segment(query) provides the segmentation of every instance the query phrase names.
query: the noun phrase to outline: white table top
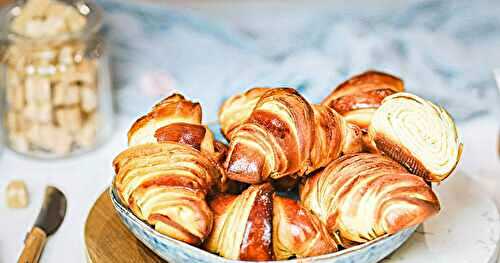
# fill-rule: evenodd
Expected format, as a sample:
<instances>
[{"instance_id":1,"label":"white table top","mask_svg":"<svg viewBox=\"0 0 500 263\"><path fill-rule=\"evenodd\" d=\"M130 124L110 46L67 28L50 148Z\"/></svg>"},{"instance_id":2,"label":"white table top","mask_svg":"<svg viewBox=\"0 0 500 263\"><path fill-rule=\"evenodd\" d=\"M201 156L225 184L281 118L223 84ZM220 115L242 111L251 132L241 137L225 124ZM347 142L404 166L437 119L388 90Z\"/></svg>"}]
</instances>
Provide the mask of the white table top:
<instances>
[{"instance_id":1,"label":"white table top","mask_svg":"<svg viewBox=\"0 0 500 263\"><path fill-rule=\"evenodd\" d=\"M113 175L111 162L115 155L125 148L126 131L131 121L123 117L118 120L116 130L109 142L90 154L71 159L46 162L28 159L5 150L0 157L0 263L9 262L15 262L21 250L25 233L29 230L33 223L40 206L44 189L47 184L52 184L63 190L68 199L68 208L66 218L58 232L50 238L42 256L41 262L85 262L85 256L83 238L83 228L87 213L95 200L110 182ZM485 116L459 125L465 146L462 161L458 169L473 177L494 199L497 205L500 206L500 160L497 154L498 119L491 116ZM28 208L19 210L6 209L4 198L4 193L7 183L13 179L22 179L27 183L30 193L31 201Z\"/></svg>"},{"instance_id":2,"label":"white table top","mask_svg":"<svg viewBox=\"0 0 500 263\"><path fill-rule=\"evenodd\" d=\"M435 185L434 189L440 200L441 210L438 215L426 220L417 230L398 250L382 261L384 263L421 263L426 262L481 263L495 263L498 259L500 236L500 216L495 204L484 192L482 188L478 183L463 172L458 171L443 184ZM456 253L458 248L460 252Z\"/></svg>"}]
</instances>

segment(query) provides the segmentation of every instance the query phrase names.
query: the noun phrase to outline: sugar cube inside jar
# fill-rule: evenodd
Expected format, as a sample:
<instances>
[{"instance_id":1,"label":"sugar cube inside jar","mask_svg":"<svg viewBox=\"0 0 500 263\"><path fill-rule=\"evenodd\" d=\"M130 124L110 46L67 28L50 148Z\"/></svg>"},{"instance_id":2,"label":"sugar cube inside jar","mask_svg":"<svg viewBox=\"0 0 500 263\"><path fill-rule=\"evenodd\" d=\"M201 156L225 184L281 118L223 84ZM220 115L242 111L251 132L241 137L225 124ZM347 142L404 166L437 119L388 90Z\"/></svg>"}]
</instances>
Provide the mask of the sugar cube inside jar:
<instances>
[{"instance_id":1,"label":"sugar cube inside jar","mask_svg":"<svg viewBox=\"0 0 500 263\"><path fill-rule=\"evenodd\" d=\"M90 2L71 0L29 0L9 6L2 11L2 64L4 96L3 110L4 134L6 143L12 150L31 156L43 158L52 158L65 157L73 154L92 149L102 141L111 131L113 111L108 56L101 30L102 12L96 5Z\"/></svg>"}]
</instances>

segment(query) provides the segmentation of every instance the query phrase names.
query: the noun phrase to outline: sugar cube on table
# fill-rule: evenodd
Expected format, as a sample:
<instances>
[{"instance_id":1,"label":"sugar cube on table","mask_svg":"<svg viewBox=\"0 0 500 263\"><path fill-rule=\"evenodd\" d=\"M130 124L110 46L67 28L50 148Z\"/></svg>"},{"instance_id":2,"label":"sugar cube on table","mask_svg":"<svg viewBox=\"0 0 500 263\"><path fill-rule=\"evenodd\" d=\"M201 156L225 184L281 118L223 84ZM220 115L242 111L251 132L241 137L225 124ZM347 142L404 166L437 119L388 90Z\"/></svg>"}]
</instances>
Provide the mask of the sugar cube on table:
<instances>
[{"instance_id":1,"label":"sugar cube on table","mask_svg":"<svg viewBox=\"0 0 500 263\"><path fill-rule=\"evenodd\" d=\"M29 199L28 194L27 188L25 184L22 180L12 180L7 186L6 193L6 202L8 207L13 208L24 208L28 206Z\"/></svg>"}]
</instances>

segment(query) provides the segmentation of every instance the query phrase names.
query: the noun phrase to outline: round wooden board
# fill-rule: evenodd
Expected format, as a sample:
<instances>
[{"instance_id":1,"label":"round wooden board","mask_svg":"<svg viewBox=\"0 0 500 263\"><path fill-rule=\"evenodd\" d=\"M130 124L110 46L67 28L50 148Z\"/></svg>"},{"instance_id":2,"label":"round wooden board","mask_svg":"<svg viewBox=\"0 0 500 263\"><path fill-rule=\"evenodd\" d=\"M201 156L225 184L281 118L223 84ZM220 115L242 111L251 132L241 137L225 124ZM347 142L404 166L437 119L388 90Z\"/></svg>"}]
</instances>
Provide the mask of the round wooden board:
<instances>
[{"instance_id":1,"label":"round wooden board","mask_svg":"<svg viewBox=\"0 0 500 263\"><path fill-rule=\"evenodd\" d=\"M128 263L145 262L143 263L161 262L165 262L140 242L121 222L112 205L107 189L100 196L90 211L85 224L84 235L86 249L89 263L107 263L111 262Z\"/></svg>"}]
</instances>

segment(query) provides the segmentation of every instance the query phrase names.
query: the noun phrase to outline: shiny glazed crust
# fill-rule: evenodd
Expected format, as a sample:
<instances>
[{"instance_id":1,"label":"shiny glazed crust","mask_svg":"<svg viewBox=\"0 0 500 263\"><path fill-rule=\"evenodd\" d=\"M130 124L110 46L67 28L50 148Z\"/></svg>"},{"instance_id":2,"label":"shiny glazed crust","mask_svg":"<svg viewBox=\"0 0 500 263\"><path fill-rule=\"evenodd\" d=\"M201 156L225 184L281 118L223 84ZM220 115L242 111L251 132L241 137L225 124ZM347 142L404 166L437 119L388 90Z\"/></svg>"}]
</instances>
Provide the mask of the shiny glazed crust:
<instances>
[{"instance_id":1,"label":"shiny glazed crust","mask_svg":"<svg viewBox=\"0 0 500 263\"><path fill-rule=\"evenodd\" d=\"M156 139L154 135L157 129L172 123L176 123L201 124L202 118L202 111L199 103L194 103L185 99L181 94L173 94L155 105L148 114L138 119L131 127L128 133L128 141L130 146L146 143L155 143Z\"/></svg>"},{"instance_id":2,"label":"shiny glazed crust","mask_svg":"<svg viewBox=\"0 0 500 263\"><path fill-rule=\"evenodd\" d=\"M158 143L169 142L177 142L183 144L189 145L193 147L198 150L201 150L201 145L205 136L207 130L204 126L196 124L182 123L173 123L162 127L156 130L154 136Z\"/></svg>"},{"instance_id":3,"label":"shiny glazed crust","mask_svg":"<svg viewBox=\"0 0 500 263\"><path fill-rule=\"evenodd\" d=\"M314 175L307 179L300 192L301 202L304 206L318 216L321 221L325 223L330 233L336 236L337 241L344 246L349 246L353 243L361 243L369 241L386 234L391 234L408 227L419 224L440 210L439 201L428 185L421 177L408 173L405 168L389 158L373 154L361 153L342 156Z\"/></svg>"},{"instance_id":4,"label":"shiny glazed crust","mask_svg":"<svg viewBox=\"0 0 500 263\"><path fill-rule=\"evenodd\" d=\"M361 151L362 146L361 137L362 133L357 127L347 124L340 115L330 108L319 105L310 105L296 90L289 88L275 88L269 90L262 96L246 121L233 130L227 158L224 166L229 178L238 181L253 184L261 183L270 179L277 179L294 174L301 176L322 167L338 157L341 153Z\"/></svg>"},{"instance_id":5,"label":"shiny glazed crust","mask_svg":"<svg viewBox=\"0 0 500 263\"><path fill-rule=\"evenodd\" d=\"M368 71L358 75L354 76L341 84L328 96L323 100L321 104L332 108L345 117L347 121L356 125L363 129L367 128L370 122L373 113L381 104L384 98L395 93L404 91L404 84L402 80L396 77L386 73L375 71Z\"/></svg>"},{"instance_id":6,"label":"shiny glazed crust","mask_svg":"<svg viewBox=\"0 0 500 263\"><path fill-rule=\"evenodd\" d=\"M213 201L210 202L210 206L215 214L214 228L206 243L206 249L211 252L216 253L226 258L237 260L260 261L272 260L273 258L271 243L272 215L272 194L273 190L270 184L252 185L239 195L223 195L215 197Z\"/></svg>"},{"instance_id":7,"label":"shiny glazed crust","mask_svg":"<svg viewBox=\"0 0 500 263\"><path fill-rule=\"evenodd\" d=\"M325 226L317 217L300 205L297 201L287 198L274 195L273 198L273 249L276 260L283 260L293 257L302 258L332 253L337 251L337 245L328 232Z\"/></svg>"}]
</instances>

